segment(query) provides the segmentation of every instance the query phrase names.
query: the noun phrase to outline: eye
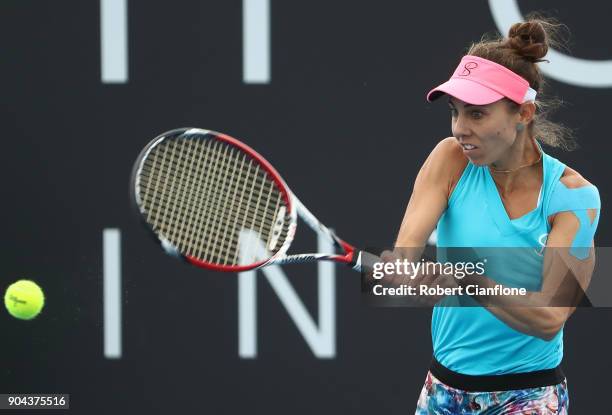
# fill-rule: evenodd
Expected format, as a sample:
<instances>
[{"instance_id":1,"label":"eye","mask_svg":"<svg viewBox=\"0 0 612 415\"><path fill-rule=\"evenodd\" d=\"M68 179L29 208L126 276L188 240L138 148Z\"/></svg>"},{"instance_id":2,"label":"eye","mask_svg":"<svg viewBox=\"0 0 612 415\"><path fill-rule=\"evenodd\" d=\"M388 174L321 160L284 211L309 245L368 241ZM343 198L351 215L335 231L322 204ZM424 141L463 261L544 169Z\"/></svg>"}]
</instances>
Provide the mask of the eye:
<instances>
[{"instance_id":1,"label":"eye","mask_svg":"<svg viewBox=\"0 0 612 415\"><path fill-rule=\"evenodd\" d=\"M471 112L471 117L475 119L479 119L483 117L484 113L483 115L482 111L476 110L472 111Z\"/></svg>"}]
</instances>

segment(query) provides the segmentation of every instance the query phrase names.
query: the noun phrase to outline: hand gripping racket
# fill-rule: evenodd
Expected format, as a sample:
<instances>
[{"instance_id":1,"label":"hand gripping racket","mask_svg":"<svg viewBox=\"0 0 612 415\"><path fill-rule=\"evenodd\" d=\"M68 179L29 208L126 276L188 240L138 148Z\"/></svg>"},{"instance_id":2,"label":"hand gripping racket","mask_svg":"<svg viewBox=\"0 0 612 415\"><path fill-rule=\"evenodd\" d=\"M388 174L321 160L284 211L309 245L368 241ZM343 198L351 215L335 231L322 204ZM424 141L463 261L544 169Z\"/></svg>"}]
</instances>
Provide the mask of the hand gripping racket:
<instances>
[{"instance_id":1,"label":"hand gripping racket","mask_svg":"<svg viewBox=\"0 0 612 415\"><path fill-rule=\"evenodd\" d=\"M225 134L196 128L183 128L166 132L153 139L142 151L135 163L131 184L132 198L145 223L167 253L200 267L218 271L239 272L274 264L300 263L328 260L348 264L356 270L361 271L361 253L322 224L295 196L275 169L257 152L242 142ZM327 237L341 253L309 253L288 255L287 252L295 236L298 216L315 231ZM245 249L244 235L251 235L260 245L259 256L246 264L240 251Z\"/></svg>"}]
</instances>

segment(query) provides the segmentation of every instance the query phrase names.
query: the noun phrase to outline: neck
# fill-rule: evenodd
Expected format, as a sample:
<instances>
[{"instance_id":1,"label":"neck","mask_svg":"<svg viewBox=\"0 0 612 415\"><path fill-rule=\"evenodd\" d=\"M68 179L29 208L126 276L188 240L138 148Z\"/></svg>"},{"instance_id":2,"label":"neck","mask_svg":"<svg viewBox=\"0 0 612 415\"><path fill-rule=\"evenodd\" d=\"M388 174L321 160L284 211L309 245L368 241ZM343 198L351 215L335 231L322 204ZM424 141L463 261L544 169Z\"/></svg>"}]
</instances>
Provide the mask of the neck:
<instances>
[{"instance_id":1,"label":"neck","mask_svg":"<svg viewBox=\"0 0 612 415\"><path fill-rule=\"evenodd\" d=\"M521 138L517 138L505 157L493 163L488 167L497 184L505 191L511 191L514 183L520 178L522 179L533 175L534 170L539 169L543 155L533 138L526 135Z\"/></svg>"}]
</instances>

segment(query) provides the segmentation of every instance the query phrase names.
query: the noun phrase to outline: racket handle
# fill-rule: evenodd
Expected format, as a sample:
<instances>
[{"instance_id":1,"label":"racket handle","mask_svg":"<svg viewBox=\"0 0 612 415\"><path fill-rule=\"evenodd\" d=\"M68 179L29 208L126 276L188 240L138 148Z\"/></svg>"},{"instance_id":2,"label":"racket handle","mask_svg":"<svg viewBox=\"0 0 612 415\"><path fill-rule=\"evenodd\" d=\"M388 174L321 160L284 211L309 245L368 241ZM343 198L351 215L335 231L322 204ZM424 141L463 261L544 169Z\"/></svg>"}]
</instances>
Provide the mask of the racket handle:
<instances>
[{"instance_id":1,"label":"racket handle","mask_svg":"<svg viewBox=\"0 0 612 415\"><path fill-rule=\"evenodd\" d=\"M361 273L361 287L362 293L371 293L374 285L380 283L378 280L373 278L374 270L374 264L383 260L378 256L365 251L354 250L353 260L348 264L353 269ZM427 262L436 262L425 254L420 257Z\"/></svg>"},{"instance_id":2,"label":"racket handle","mask_svg":"<svg viewBox=\"0 0 612 415\"><path fill-rule=\"evenodd\" d=\"M358 272L367 273L371 273L373 270L373 264L376 262L380 262L381 258L377 256L366 251L356 250L353 255L353 259L348 265L354 270Z\"/></svg>"},{"instance_id":3,"label":"racket handle","mask_svg":"<svg viewBox=\"0 0 612 415\"><path fill-rule=\"evenodd\" d=\"M356 250L353 255L353 259L348 264L352 269L358 272L366 273L370 273L373 271L374 263L382 261L380 257L366 251ZM437 261L424 253L421 257L427 262L435 262Z\"/></svg>"}]
</instances>

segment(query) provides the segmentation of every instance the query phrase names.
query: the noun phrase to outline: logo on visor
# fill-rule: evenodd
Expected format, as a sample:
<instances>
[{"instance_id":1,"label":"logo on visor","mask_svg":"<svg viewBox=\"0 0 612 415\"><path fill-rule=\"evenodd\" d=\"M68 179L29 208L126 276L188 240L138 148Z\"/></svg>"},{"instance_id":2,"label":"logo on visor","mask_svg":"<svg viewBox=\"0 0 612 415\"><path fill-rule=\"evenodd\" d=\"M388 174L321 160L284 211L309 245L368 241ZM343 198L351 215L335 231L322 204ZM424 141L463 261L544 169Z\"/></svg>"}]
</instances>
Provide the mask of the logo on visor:
<instances>
[{"instance_id":1,"label":"logo on visor","mask_svg":"<svg viewBox=\"0 0 612 415\"><path fill-rule=\"evenodd\" d=\"M464 70L457 75L462 76L467 76L471 74L471 70L476 69L478 66L479 65L475 62L474 62L470 61L472 62L467 62L464 66Z\"/></svg>"}]
</instances>

